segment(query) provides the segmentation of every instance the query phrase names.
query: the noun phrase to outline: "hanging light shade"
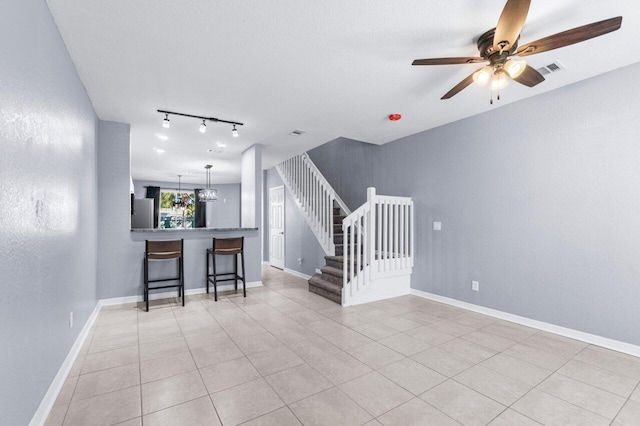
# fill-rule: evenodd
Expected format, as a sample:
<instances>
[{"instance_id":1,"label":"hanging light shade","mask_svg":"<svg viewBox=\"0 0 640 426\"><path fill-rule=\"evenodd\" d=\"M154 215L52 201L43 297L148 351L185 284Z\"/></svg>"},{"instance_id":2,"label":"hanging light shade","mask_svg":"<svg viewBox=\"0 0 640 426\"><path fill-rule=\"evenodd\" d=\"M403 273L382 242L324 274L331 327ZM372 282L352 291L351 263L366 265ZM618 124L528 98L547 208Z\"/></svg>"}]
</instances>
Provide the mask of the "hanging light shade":
<instances>
[{"instance_id":1,"label":"hanging light shade","mask_svg":"<svg viewBox=\"0 0 640 426\"><path fill-rule=\"evenodd\" d=\"M512 78L516 78L520 76L525 70L527 65L525 60L519 60L510 59L505 63L504 68L505 72Z\"/></svg>"},{"instance_id":2,"label":"hanging light shade","mask_svg":"<svg viewBox=\"0 0 640 426\"><path fill-rule=\"evenodd\" d=\"M204 202L215 201L217 200L217 190L211 188L210 181L210 171L213 165L205 165L206 173L206 188L198 193L198 198L200 202Z\"/></svg>"},{"instance_id":3,"label":"hanging light shade","mask_svg":"<svg viewBox=\"0 0 640 426\"><path fill-rule=\"evenodd\" d=\"M494 73L494 68L490 66L486 66L473 74L473 79L476 84L483 86L490 82Z\"/></svg>"},{"instance_id":4,"label":"hanging light shade","mask_svg":"<svg viewBox=\"0 0 640 426\"><path fill-rule=\"evenodd\" d=\"M500 71L502 72L496 72L493 76L492 80L491 81L491 89L494 90L499 90L507 86L508 82L506 74L504 71Z\"/></svg>"}]
</instances>

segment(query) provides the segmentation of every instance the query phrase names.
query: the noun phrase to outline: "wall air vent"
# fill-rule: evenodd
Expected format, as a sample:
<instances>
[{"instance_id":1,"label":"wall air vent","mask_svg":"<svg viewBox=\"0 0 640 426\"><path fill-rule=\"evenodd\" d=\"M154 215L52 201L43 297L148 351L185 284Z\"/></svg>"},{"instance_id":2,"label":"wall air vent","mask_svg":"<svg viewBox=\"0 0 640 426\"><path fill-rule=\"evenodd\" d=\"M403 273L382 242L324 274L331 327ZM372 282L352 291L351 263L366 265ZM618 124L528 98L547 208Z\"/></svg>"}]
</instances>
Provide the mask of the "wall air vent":
<instances>
[{"instance_id":1,"label":"wall air vent","mask_svg":"<svg viewBox=\"0 0 640 426\"><path fill-rule=\"evenodd\" d=\"M536 70L540 73L540 74L545 75L565 69L565 68L561 63L556 61L556 62L551 63Z\"/></svg>"},{"instance_id":2,"label":"wall air vent","mask_svg":"<svg viewBox=\"0 0 640 426\"><path fill-rule=\"evenodd\" d=\"M300 136L306 133L306 131L297 129L293 131L288 135L293 136Z\"/></svg>"}]
</instances>

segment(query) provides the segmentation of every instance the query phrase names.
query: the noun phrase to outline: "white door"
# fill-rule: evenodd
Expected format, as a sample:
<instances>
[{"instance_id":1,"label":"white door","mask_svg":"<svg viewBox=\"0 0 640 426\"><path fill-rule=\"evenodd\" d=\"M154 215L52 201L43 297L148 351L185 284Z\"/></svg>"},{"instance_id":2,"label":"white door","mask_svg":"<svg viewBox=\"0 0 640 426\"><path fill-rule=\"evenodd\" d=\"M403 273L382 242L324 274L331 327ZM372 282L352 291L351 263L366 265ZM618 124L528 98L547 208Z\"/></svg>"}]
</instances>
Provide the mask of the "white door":
<instances>
[{"instance_id":1,"label":"white door","mask_svg":"<svg viewBox=\"0 0 640 426\"><path fill-rule=\"evenodd\" d=\"M269 189L269 214L270 224L269 231L270 235L269 254L269 259L270 265L284 270L284 246L285 242L284 235L284 186Z\"/></svg>"}]
</instances>

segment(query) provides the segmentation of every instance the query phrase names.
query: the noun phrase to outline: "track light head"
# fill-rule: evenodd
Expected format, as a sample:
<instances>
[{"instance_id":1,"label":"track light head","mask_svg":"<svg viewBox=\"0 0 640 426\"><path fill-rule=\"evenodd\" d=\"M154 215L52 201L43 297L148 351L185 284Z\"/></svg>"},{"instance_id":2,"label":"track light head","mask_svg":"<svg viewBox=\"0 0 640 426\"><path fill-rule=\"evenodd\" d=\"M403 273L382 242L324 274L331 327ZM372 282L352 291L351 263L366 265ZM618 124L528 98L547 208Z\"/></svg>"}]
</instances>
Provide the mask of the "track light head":
<instances>
[{"instance_id":1,"label":"track light head","mask_svg":"<svg viewBox=\"0 0 640 426\"><path fill-rule=\"evenodd\" d=\"M206 131L206 124L204 118L199 128L199 130L201 133L205 133Z\"/></svg>"},{"instance_id":2,"label":"track light head","mask_svg":"<svg viewBox=\"0 0 640 426\"><path fill-rule=\"evenodd\" d=\"M169 114L165 114L165 117L163 121L163 127L166 128L170 128L170 121L168 117Z\"/></svg>"},{"instance_id":3,"label":"track light head","mask_svg":"<svg viewBox=\"0 0 640 426\"><path fill-rule=\"evenodd\" d=\"M236 126L234 123L232 133L233 138L234 137L238 137L239 135L237 128L236 130Z\"/></svg>"}]
</instances>

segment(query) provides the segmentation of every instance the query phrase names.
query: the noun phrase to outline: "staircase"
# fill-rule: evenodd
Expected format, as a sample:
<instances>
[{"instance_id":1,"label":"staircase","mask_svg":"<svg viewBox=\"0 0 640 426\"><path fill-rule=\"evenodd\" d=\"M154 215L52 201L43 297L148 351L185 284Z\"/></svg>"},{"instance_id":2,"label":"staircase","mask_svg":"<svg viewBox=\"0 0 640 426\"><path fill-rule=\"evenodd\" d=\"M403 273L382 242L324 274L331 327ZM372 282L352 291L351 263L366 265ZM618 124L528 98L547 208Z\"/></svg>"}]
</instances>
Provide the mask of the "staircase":
<instances>
[{"instance_id":1,"label":"staircase","mask_svg":"<svg viewBox=\"0 0 640 426\"><path fill-rule=\"evenodd\" d=\"M344 266L343 262L344 238L342 231L342 222L345 216L341 214L341 209L338 207L333 207L333 236L335 251L335 255L329 255L325 256L325 266L321 268L321 274L314 274L309 280L309 291L320 295L342 305L343 275Z\"/></svg>"},{"instance_id":2,"label":"staircase","mask_svg":"<svg viewBox=\"0 0 640 426\"><path fill-rule=\"evenodd\" d=\"M305 152L277 165L276 169L293 197L326 254L325 263L320 272L309 279L309 291L315 293L344 306L354 305L409 294L414 255L413 201L409 198L377 195L375 188L367 188L367 201L354 212L350 211Z\"/></svg>"}]
</instances>

